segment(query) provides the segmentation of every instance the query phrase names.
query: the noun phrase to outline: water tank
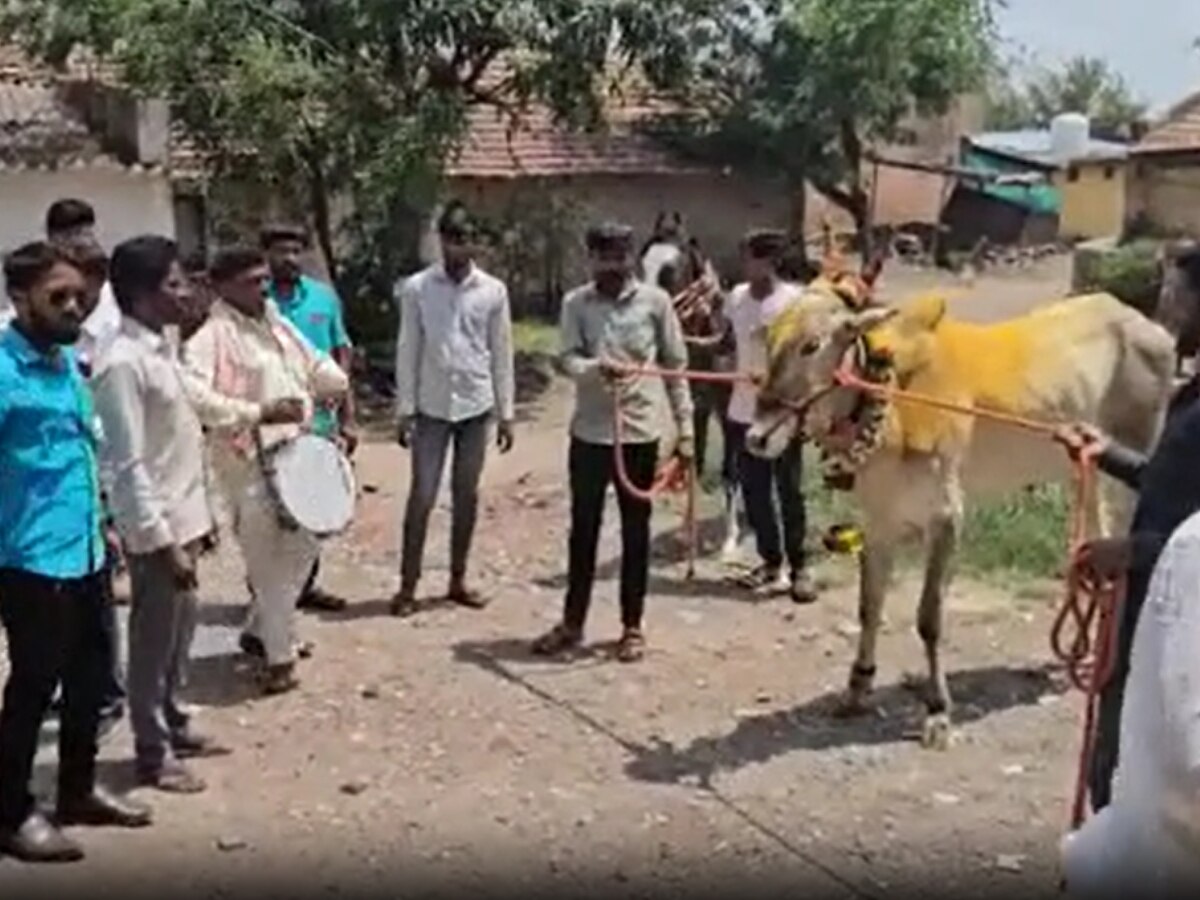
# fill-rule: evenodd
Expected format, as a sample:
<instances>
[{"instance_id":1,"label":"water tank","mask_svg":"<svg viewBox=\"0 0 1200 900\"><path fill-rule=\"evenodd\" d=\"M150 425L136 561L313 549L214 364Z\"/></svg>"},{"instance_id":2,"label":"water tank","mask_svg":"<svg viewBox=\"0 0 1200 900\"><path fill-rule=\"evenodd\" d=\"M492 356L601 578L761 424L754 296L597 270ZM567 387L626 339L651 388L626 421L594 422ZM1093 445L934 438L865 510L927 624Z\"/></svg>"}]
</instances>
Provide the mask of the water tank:
<instances>
[{"instance_id":1,"label":"water tank","mask_svg":"<svg viewBox=\"0 0 1200 900\"><path fill-rule=\"evenodd\" d=\"M1083 157L1086 153L1090 135L1090 123L1087 116L1077 113L1065 113L1055 117L1051 123L1051 145L1055 159L1062 162Z\"/></svg>"}]
</instances>

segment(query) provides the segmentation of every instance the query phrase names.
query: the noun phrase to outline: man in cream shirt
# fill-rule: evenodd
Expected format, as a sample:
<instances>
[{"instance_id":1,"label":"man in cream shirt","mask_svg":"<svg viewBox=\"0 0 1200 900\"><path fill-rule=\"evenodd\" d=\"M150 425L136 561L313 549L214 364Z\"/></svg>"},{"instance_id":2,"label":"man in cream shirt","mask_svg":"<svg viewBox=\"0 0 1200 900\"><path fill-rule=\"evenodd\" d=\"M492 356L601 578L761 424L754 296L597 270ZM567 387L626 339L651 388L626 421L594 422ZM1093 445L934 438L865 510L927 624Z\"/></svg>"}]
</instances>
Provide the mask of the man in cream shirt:
<instances>
[{"instance_id":1,"label":"man in cream shirt","mask_svg":"<svg viewBox=\"0 0 1200 900\"><path fill-rule=\"evenodd\" d=\"M101 470L113 518L126 551L133 593L129 632L129 691L138 781L168 792L194 793L204 789L204 783L186 769L179 759L219 752L217 745L195 733L176 693L183 683L197 618L197 560L202 542L214 529L207 490L202 430L184 389L176 345L168 335L182 320L191 297L173 240L147 235L118 245L111 260L115 291L124 314L121 328L102 358L91 384L105 437L101 452Z\"/></svg>"},{"instance_id":2,"label":"man in cream shirt","mask_svg":"<svg viewBox=\"0 0 1200 900\"><path fill-rule=\"evenodd\" d=\"M256 446L256 430L264 448L299 435L302 426L311 422L317 401L339 399L349 388L349 378L330 357L318 353L293 325L284 319L267 296L268 267L260 250L234 247L217 255L210 271L212 286L220 298L214 303L208 320L188 342L185 368L188 391L200 419L210 434L213 464L234 520L234 530L245 562L252 595L247 635L261 646L265 657L264 690L271 695L295 688L294 610L319 552L317 539L303 530L285 528L271 494Z\"/></svg>"}]
</instances>

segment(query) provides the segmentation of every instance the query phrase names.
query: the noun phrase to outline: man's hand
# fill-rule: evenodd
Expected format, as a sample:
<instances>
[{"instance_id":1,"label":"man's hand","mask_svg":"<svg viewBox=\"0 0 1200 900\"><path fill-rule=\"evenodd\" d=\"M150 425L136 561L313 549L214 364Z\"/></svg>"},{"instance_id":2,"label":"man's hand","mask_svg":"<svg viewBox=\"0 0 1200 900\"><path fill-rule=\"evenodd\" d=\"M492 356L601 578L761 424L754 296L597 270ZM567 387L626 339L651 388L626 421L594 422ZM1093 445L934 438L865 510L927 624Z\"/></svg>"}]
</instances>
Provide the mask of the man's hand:
<instances>
[{"instance_id":1,"label":"man's hand","mask_svg":"<svg viewBox=\"0 0 1200 900\"><path fill-rule=\"evenodd\" d=\"M177 545L173 545L165 551L170 569L177 588L184 590L190 590L196 588L198 584L195 563L192 556L183 548Z\"/></svg>"},{"instance_id":2,"label":"man's hand","mask_svg":"<svg viewBox=\"0 0 1200 900\"><path fill-rule=\"evenodd\" d=\"M511 452L515 444L514 423L510 420L502 420L498 423L497 430L497 447L502 455Z\"/></svg>"},{"instance_id":3,"label":"man's hand","mask_svg":"<svg viewBox=\"0 0 1200 900\"><path fill-rule=\"evenodd\" d=\"M1085 456L1095 456L1103 452L1110 445L1110 439L1096 427L1085 423L1075 423L1055 429L1053 439L1065 448L1072 460L1078 460Z\"/></svg>"},{"instance_id":4,"label":"man's hand","mask_svg":"<svg viewBox=\"0 0 1200 900\"><path fill-rule=\"evenodd\" d=\"M340 441L345 452L348 457L353 457L359 445L360 440L357 429L351 425L343 425L339 434Z\"/></svg>"},{"instance_id":5,"label":"man's hand","mask_svg":"<svg viewBox=\"0 0 1200 900\"><path fill-rule=\"evenodd\" d=\"M415 417L411 416L404 416L399 420L397 432L397 442L399 446L405 449L409 449L411 445L415 421Z\"/></svg>"},{"instance_id":6,"label":"man's hand","mask_svg":"<svg viewBox=\"0 0 1200 900\"><path fill-rule=\"evenodd\" d=\"M628 383L635 377L635 373L631 371L628 364L611 358L601 358L599 362L599 369L603 378L612 384L621 385Z\"/></svg>"},{"instance_id":7,"label":"man's hand","mask_svg":"<svg viewBox=\"0 0 1200 900\"><path fill-rule=\"evenodd\" d=\"M1110 583L1124 576L1128 572L1132 559L1132 544L1128 537L1099 539L1086 543L1080 548L1077 559L1082 571L1083 578L1090 584L1099 585Z\"/></svg>"},{"instance_id":8,"label":"man's hand","mask_svg":"<svg viewBox=\"0 0 1200 900\"><path fill-rule=\"evenodd\" d=\"M302 424L305 418L305 404L300 398L285 398L263 405L261 419L262 424L269 425Z\"/></svg>"},{"instance_id":9,"label":"man's hand","mask_svg":"<svg viewBox=\"0 0 1200 900\"><path fill-rule=\"evenodd\" d=\"M118 571L123 568L124 564L123 551L119 535L115 528L109 525L104 528L104 536L106 551L108 557L114 570Z\"/></svg>"}]
</instances>

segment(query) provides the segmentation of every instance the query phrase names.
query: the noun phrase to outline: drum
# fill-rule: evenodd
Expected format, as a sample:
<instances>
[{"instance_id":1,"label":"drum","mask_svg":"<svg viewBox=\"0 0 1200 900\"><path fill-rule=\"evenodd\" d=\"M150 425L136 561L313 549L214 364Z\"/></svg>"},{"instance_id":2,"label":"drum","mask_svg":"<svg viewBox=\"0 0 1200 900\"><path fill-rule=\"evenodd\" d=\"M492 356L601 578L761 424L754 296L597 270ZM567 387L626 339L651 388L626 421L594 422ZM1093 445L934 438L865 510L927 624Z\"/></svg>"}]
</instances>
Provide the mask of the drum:
<instances>
[{"instance_id":1,"label":"drum","mask_svg":"<svg viewBox=\"0 0 1200 900\"><path fill-rule=\"evenodd\" d=\"M306 531L319 539L329 538L341 533L350 525L354 513L356 494L356 482L351 464L339 448L330 440L311 434L304 434L260 452L265 475L282 519L288 526Z\"/></svg>"}]
</instances>

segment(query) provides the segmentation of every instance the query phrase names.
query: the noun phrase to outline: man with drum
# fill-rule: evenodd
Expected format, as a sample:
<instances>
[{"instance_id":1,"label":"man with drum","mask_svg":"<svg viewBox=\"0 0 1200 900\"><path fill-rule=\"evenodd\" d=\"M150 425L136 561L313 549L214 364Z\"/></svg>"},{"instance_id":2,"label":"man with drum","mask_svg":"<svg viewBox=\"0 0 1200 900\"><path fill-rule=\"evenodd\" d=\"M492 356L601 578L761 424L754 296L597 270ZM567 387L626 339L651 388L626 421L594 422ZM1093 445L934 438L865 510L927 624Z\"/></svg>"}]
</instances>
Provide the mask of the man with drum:
<instances>
[{"instance_id":1,"label":"man with drum","mask_svg":"<svg viewBox=\"0 0 1200 900\"><path fill-rule=\"evenodd\" d=\"M350 388L347 376L331 358L320 353L278 311L267 295L268 268L262 253L249 247L223 250L214 261L209 276L219 299L214 303L208 320L187 344L186 371L189 394L211 442L213 464L234 518L234 529L245 563L252 596L247 635L261 646L265 660L263 687L267 694L285 693L298 685L295 672L294 610L316 560L319 547L317 537L287 521L278 503L267 465L270 454L310 426L317 404L342 398Z\"/></svg>"},{"instance_id":2,"label":"man with drum","mask_svg":"<svg viewBox=\"0 0 1200 900\"><path fill-rule=\"evenodd\" d=\"M266 255L270 271L269 291L281 314L296 327L318 351L331 356L348 375L351 371L353 348L345 325L341 300L331 286L302 273L301 259L309 247L308 231L299 226L280 224L264 228L260 235L260 245ZM312 433L341 442L347 454L353 456L358 440L354 421L353 392L348 392L335 409L323 404L314 411ZM300 609L338 611L346 608L345 600L321 590L316 583L320 566L317 560L299 602Z\"/></svg>"},{"instance_id":3,"label":"man with drum","mask_svg":"<svg viewBox=\"0 0 1200 900\"><path fill-rule=\"evenodd\" d=\"M208 496L202 431L185 391L178 356L178 329L190 310L191 296L175 243L165 237L145 236L126 241L115 249L111 265L113 289L122 313L122 325L94 375L93 390L105 437L100 457L110 508L126 552L132 587L132 605L129 628L129 692L138 782L169 792L198 793L206 787L179 760L223 752L215 743L194 732L176 694L185 676L197 615L197 558L214 525Z\"/></svg>"},{"instance_id":4,"label":"man with drum","mask_svg":"<svg viewBox=\"0 0 1200 900\"><path fill-rule=\"evenodd\" d=\"M466 581L469 553L476 522L479 483L485 461L491 421L497 420L497 443L501 454L512 450L515 391L509 298L504 284L478 267L472 259L476 227L465 206L452 202L442 214L438 226L443 260L397 286L401 317L396 369L400 444L412 452L412 478L404 522L400 589L391 603L393 615L406 616L417 610L416 593L421 574L428 522L436 500L447 455L453 444L451 549L449 599L466 607L483 608L488 598L468 588Z\"/></svg>"}]
</instances>

